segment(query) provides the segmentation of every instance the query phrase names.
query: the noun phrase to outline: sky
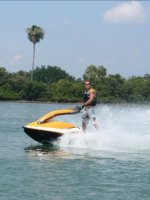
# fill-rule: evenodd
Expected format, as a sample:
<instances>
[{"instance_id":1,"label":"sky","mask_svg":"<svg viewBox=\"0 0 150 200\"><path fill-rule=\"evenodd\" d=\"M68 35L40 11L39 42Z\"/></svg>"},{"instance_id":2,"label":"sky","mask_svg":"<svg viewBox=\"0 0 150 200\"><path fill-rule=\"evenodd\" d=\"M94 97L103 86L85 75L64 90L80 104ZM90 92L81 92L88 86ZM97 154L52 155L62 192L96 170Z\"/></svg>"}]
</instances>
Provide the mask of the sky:
<instances>
[{"instance_id":1,"label":"sky","mask_svg":"<svg viewBox=\"0 0 150 200\"><path fill-rule=\"evenodd\" d=\"M45 31L44 39L36 44L35 66L40 66L44 65L57 66L71 75L77 78L81 78L89 65L104 66L107 70L107 74L119 74L126 78L133 76L143 76L146 74L150 74L150 1L124 0L120 1L96 0L82 1L78 0L74 1L47 1L0 1L0 67L5 67L8 72L16 72L20 70L29 71L31 70L33 45L28 39L26 29L29 28L33 25L39 26Z\"/></svg>"}]
</instances>

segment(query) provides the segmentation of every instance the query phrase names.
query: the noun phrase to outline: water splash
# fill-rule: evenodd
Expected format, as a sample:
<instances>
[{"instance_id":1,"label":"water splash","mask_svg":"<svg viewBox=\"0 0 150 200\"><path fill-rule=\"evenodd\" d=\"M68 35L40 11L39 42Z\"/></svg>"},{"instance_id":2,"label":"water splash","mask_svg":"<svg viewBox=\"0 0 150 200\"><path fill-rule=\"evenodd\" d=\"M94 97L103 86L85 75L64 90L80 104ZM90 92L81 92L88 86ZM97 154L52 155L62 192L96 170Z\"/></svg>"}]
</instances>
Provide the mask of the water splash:
<instances>
[{"instance_id":1,"label":"water splash","mask_svg":"<svg viewBox=\"0 0 150 200\"><path fill-rule=\"evenodd\" d=\"M56 144L60 147L67 147L85 149L90 150L102 150L107 151L124 152L128 152L135 151L137 152L150 150L150 106L148 105L102 105L97 108L97 120L100 126L100 131L96 132L90 123L86 134L81 133L81 134L64 135ZM72 119L77 123L81 125L81 116L79 115Z\"/></svg>"}]
</instances>

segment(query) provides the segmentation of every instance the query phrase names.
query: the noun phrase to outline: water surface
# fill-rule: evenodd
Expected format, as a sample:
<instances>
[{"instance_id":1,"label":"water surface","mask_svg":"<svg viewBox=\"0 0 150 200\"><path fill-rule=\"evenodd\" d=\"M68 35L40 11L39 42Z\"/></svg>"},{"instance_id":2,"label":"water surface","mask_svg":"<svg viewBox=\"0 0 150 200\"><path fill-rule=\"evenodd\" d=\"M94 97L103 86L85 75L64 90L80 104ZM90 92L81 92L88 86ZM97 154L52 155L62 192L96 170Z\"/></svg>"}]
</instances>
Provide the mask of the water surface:
<instances>
[{"instance_id":1,"label":"water surface","mask_svg":"<svg viewBox=\"0 0 150 200\"><path fill-rule=\"evenodd\" d=\"M42 145L34 141L24 133L22 126L41 117L41 116L50 111L61 108L74 107L74 104L52 104L34 103L0 102L0 111L1 115L0 126L0 145L1 149L0 154L0 199L7 200L24 200L28 199L33 200L85 200L98 199L107 200L150 200L150 134L149 130L150 124L150 105L101 105L97 107L97 119L100 126L100 130L97 134L90 123L87 134L83 135L78 134L62 137L56 142L50 145ZM65 119L81 126L81 114L68 116L70 117Z\"/></svg>"}]
</instances>

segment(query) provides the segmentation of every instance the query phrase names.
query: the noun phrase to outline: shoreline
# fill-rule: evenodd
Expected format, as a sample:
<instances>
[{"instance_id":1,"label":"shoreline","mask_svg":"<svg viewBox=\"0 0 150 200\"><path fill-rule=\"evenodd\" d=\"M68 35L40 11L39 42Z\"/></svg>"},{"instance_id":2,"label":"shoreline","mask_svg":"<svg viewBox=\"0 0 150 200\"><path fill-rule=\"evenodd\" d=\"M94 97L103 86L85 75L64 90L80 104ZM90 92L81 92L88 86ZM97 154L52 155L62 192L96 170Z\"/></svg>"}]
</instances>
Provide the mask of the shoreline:
<instances>
[{"instance_id":1,"label":"shoreline","mask_svg":"<svg viewBox=\"0 0 150 200\"><path fill-rule=\"evenodd\" d=\"M19 100L13 100L15 101L11 100L0 100L0 104L1 102L5 103L9 102L16 103L36 103L51 104L62 104L60 103L69 104L78 104L82 102L59 102L55 101L57 102L47 101L33 101Z\"/></svg>"}]
</instances>

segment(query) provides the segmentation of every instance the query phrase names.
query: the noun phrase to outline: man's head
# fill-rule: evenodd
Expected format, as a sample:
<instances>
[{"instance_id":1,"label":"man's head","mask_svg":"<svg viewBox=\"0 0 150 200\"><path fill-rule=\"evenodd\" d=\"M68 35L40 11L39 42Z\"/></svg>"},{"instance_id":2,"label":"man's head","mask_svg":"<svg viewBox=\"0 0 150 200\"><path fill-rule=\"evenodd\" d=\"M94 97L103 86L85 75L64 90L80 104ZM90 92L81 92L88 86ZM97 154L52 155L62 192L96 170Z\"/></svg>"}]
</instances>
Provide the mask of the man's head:
<instances>
[{"instance_id":1,"label":"man's head","mask_svg":"<svg viewBox=\"0 0 150 200\"><path fill-rule=\"evenodd\" d=\"M85 83L85 89L87 90L91 88L91 81L90 80L86 80Z\"/></svg>"}]
</instances>

